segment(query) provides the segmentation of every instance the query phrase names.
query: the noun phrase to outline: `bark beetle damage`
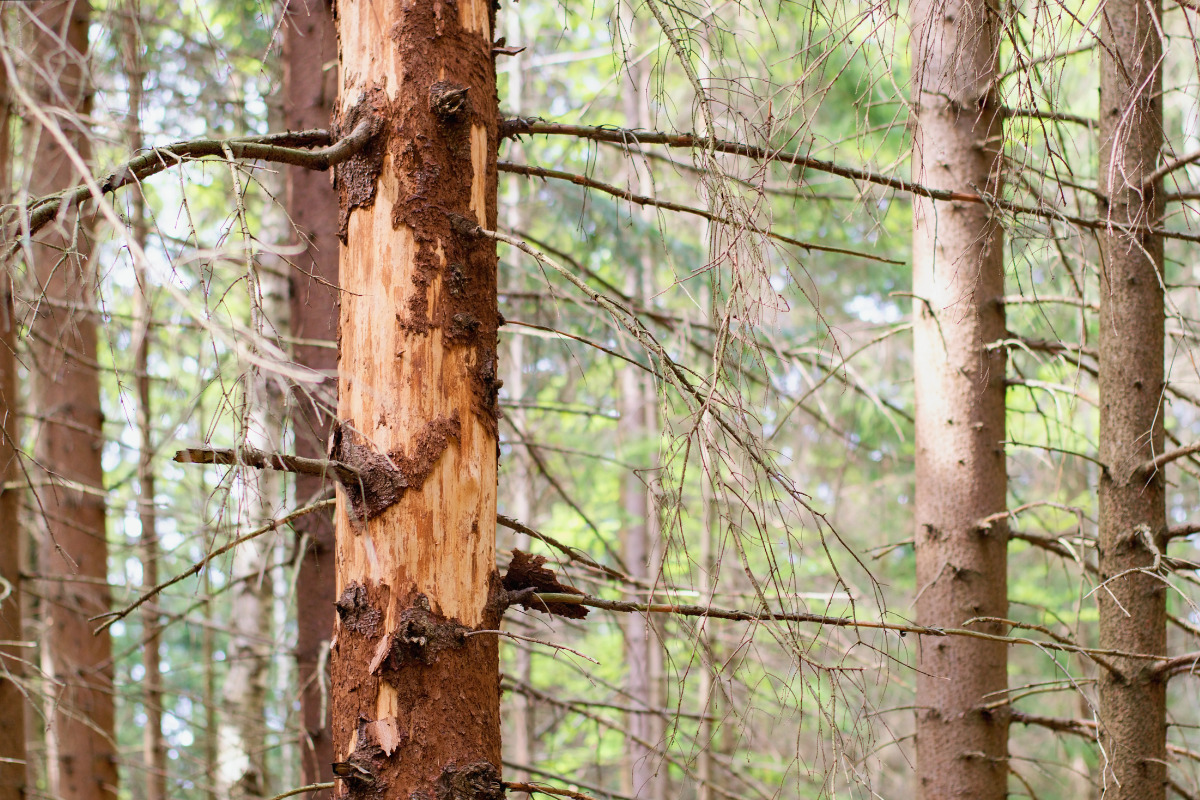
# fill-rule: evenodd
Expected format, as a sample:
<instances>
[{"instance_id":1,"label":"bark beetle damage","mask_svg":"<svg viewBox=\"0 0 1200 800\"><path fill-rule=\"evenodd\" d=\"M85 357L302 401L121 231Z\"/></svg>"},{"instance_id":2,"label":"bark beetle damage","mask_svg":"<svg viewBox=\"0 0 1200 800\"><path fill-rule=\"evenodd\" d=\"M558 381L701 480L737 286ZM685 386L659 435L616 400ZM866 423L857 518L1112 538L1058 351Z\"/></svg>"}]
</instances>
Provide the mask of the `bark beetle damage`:
<instances>
[{"instance_id":1,"label":"bark beetle damage","mask_svg":"<svg viewBox=\"0 0 1200 800\"><path fill-rule=\"evenodd\" d=\"M585 606L561 603L544 603L529 597L529 589L541 593L564 593L582 595L582 592L572 587L561 584L553 571L545 567L546 557L539 555L532 555L515 548L507 571L503 579L503 585L512 600L525 608L573 619L581 619L587 616L588 610ZM518 597L522 592L526 596Z\"/></svg>"},{"instance_id":2,"label":"bark beetle damage","mask_svg":"<svg viewBox=\"0 0 1200 800\"><path fill-rule=\"evenodd\" d=\"M380 675L391 683L400 679L399 674L406 665L417 663L428 665L434 664L444 650L462 648L466 645L468 628L432 612L428 598L423 594L419 594L411 607L402 612L396 630L381 639L372 657L369 669L371 675Z\"/></svg>"},{"instance_id":3,"label":"bark beetle damage","mask_svg":"<svg viewBox=\"0 0 1200 800\"><path fill-rule=\"evenodd\" d=\"M439 458L449 445L449 440L458 438L462 429L456 412L450 416L440 416L425 424L416 436L411 456L400 450L381 455L349 422L342 422L335 428L331 440L329 457L356 469L359 475L359 481L342 483L350 503L351 521L363 521L375 518L399 500L405 489L420 489Z\"/></svg>"},{"instance_id":4,"label":"bark beetle damage","mask_svg":"<svg viewBox=\"0 0 1200 800\"><path fill-rule=\"evenodd\" d=\"M439 613L416 589L394 593L388 586L370 582L348 586L338 603L339 622L333 645L332 684L339 689L332 734L337 751L334 772L340 778L336 796L348 800L424 797L428 800L499 800L499 738L499 667L495 636L463 636L469 629ZM481 624L483 629L494 629L500 623L497 615L489 612ZM493 596L501 592L496 577L489 591ZM385 630L385 620L396 620L394 630Z\"/></svg>"},{"instance_id":5,"label":"bark beetle damage","mask_svg":"<svg viewBox=\"0 0 1200 800\"><path fill-rule=\"evenodd\" d=\"M505 795L504 788L498 768L489 762L483 761L466 764L461 767L456 766L453 762L445 767L437 784L436 800L502 800Z\"/></svg>"},{"instance_id":6,"label":"bark beetle damage","mask_svg":"<svg viewBox=\"0 0 1200 800\"><path fill-rule=\"evenodd\" d=\"M374 202L378 180L382 170L383 157L385 152L384 119L392 117L388 114L386 93L381 86L375 86L368 90L356 105L346 112L335 112L333 123L333 139L339 139L349 134L366 115L370 115L379 122L371 140L362 150L334 168L333 184L339 198L339 238L344 245L346 240L349 215L355 208L371 206Z\"/></svg>"},{"instance_id":7,"label":"bark beetle damage","mask_svg":"<svg viewBox=\"0 0 1200 800\"><path fill-rule=\"evenodd\" d=\"M473 352L471 380L476 401L474 411L488 431L495 437L497 415L495 365L498 321L495 242L456 231L454 218L465 218L477 225L480 217L471 207L472 181L483 181L484 219L488 227L495 227L497 180L493 159L498 139L497 98L483 96L477 87L494 87L494 63L488 42L476 32L462 29L457 0L436 3L406 3L390 35L406 67L391 118L396 131L434 132L426 135L391 136L388 146L399 187L393 213L393 227L410 227L416 244L413 284L416 289L396 323L409 334L425 335L436 326L449 346L470 348ZM482 128L488 155L485 175L475 175L472 160L472 128ZM471 53L469 58L444 59L429 57L432 52ZM428 299L432 288L434 293L432 310ZM440 288L433 289L440 275Z\"/></svg>"}]
</instances>

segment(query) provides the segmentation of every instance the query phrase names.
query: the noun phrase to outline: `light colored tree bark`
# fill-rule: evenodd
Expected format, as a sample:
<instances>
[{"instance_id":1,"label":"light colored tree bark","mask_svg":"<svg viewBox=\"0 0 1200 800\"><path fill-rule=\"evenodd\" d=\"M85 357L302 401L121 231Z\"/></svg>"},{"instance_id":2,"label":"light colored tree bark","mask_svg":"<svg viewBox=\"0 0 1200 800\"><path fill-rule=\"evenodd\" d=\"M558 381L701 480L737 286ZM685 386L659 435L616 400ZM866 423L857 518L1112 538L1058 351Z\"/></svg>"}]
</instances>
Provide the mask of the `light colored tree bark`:
<instances>
[{"instance_id":1,"label":"light colored tree bark","mask_svg":"<svg viewBox=\"0 0 1200 800\"><path fill-rule=\"evenodd\" d=\"M1007 617L1007 528L1003 520L982 528L977 521L1006 509L1005 416L1005 350L987 346L1005 337L1002 229L984 205L914 199L913 256L916 471L915 526L919 620L922 625L959 627L972 617ZM995 91L1000 23L997 8L982 0L919 0L911 6L913 85L913 175L916 182L943 189L1000 194L1002 109ZM919 797L1001 799L1007 796L1007 709L984 711L982 705L1007 687L1005 644L965 638L922 639L917 680L917 776ZM1001 634L1006 631L997 624L973 624L975 629Z\"/></svg>"},{"instance_id":2,"label":"light colored tree bark","mask_svg":"<svg viewBox=\"0 0 1200 800\"><path fill-rule=\"evenodd\" d=\"M337 168L345 241L340 261L341 302L338 418L334 455L375 476L361 488L339 488L337 515L338 614L333 644L333 740L341 776L339 796L458 797L465 791L479 800L501 797L498 638L490 632L498 627L502 605L495 563L497 451L496 254L492 241L474 234L478 226L494 231L497 217L496 157L498 126L494 57L494 6L491 0L464 0L446 4L409 0L380 4L353 0L337 4L341 78L337 130L346 131L367 114L381 119L380 136L366 150Z\"/></svg>"},{"instance_id":3,"label":"light colored tree bark","mask_svg":"<svg viewBox=\"0 0 1200 800\"><path fill-rule=\"evenodd\" d=\"M1099 352L1100 460L1098 567L1106 587L1098 592L1101 648L1160 655L1166 652L1166 585L1150 571L1166 548L1165 480L1160 470L1147 475L1138 466L1163 451L1164 330L1163 243L1160 237L1109 230L1099 232L1101 264ZM1163 141L1161 3L1112 0L1104 5L1100 40L1099 189L1108 202L1103 214L1119 225L1158 225L1163 211L1161 181L1142 185L1155 169ZM1099 670L1099 716L1105 798L1151 800L1166 797L1166 683L1152 672L1152 662L1113 658L1113 670Z\"/></svg>"}]
</instances>

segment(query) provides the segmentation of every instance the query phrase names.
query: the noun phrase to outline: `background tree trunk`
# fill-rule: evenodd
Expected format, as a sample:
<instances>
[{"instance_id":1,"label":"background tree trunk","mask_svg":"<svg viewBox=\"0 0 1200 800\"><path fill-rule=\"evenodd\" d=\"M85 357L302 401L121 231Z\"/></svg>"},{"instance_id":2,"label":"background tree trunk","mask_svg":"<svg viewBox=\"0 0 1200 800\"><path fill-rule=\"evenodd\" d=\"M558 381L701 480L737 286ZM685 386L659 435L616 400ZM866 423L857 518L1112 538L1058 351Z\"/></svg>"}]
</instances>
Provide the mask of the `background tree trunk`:
<instances>
[{"instance_id":1,"label":"background tree trunk","mask_svg":"<svg viewBox=\"0 0 1200 800\"><path fill-rule=\"evenodd\" d=\"M46 230L34 247L36 288L49 301L39 306L40 333L31 337L31 402L43 417L35 436L35 460L46 472L36 476L42 571L91 581L52 581L45 584L48 630L43 657L56 684L47 707L49 792L62 800L106 800L116 795L118 781L115 749L111 641L108 632L93 636L96 625L87 619L110 610L110 593L107 581L106 509L101 453L104 441L98 377L96 372L97 334L93 314L95 273L84 219L68 212L60 225ZM42 25L27 25L35 63L46 71L31 76L36 101L46 110L62 109L54 116L71 146L86 162L91 156L85 121L90 113L90 85L86 70L89 4L70 0L37 5L35 12ZM77 183L79 176L52 133L32 123L28 139L35 142L28 192L39 197Z\"/></svg>"},{"instance_id":2,"label":"background tree trunk","mask_svg":"<svg viewBox=\"0 0 1200 800\"><path fill-rule=\"evenodd\" d=\"M18 683L25 675L23 664L30 652L14 643L24 641L20 570L22 563L22 529L20 525L20 491L7 488L0 491L0 641L12 644L0 644L0 800L24 800L27 778L25 735L26 697ZM16 348L17 344L13 283L10 274L3 275L2 308L0 312L0 478L7 487L20 480L18 415L20 406L18 393ZM10 114L7 73L0 67L0 202L9 202L11 145L9 132Z\"/></svg>"},{"instance_id":3,"label":"background tree trunk","mask_svg":"<svg viewBox=\"0 0 1200 800\"><path fill-rule=\"evenodd\" d=\"M1098 591L1101 647L1140 653L1166 653L1166 587L1160 579L1138 570L1152 568L1157 553L1165 553L1165 486L1161 472L1147 476L1138 466L1163 451L1164 303L1162 286L1163 242L1159 237L1107 229L1099 234L1101 258L1099 365L1100 418L1099 571L1107 589ZM1107 217L1117 224L1157 225L1164 209L1159 185L1143 187L1144 180L1155 169L1163 139L1163 122L1160 25L1161 3L1114 0L1105 5L1100 50L1100 191L1108 200ZM1166 686L1151 673L1152 662L1115 659L1113 671L1099 670L1100 729L1106 798L1150 800L1166 797Z\"/></svg>"},{"instance_id":4,"label":"background tree trunk","mask_svg":"<svg viewBox=\"0 0 1200 800\"><path fill-rule=\"evenodd\" d=\"M334 453L361 469L374 464L377 476L364 491L339 489L337 516L338 615L333 644L333 742L342 771L342 796L453 797L499 798L500 743L497 638L489 633L462 638L463 628L496 630L501 610L495 555L497 453L496 252L491 240L473 235L474 225L494 230L497 212L496 154L499 116L492 51L494 6L490 0L431 3L421 0L399 0L393 3L339 2L338 9L341 90L337 130L347 131L366 113L382 118L382 135L337 171L346 246L342 247L338 430Z\"/></svg>"},{"instance_id":5,"label":"background tree trunk","mask_svg":"<svg viewBox=\"0 0 1200 800\"><path fill-rule=\"evenodd\" d=\"M292 355L297 362L327 375L327 382L293 398L291 418L297 455L314 458L324 458L336 399L338 292L338 204L328 175L294 167L287 170L286 202L288 213L307 246L290 272L291 327L295 342ZM297 662L302 722L300 746L302 774L305 784L330 780L334 751L330 735L328 654L334 621L335 579L333 514L321 512L303 516L293 524L304 550L297 580ZM294 0L288 5L283 34L284 126L292 131L330 127L337 91L337 43L331 4L328 0ZM315 476L296 476L296 497L300 506L315 502L332 484ZM325 800L331 792L318 793L315 800Z\"/></svg>"},{"instance_id":6,"label":"background tree trunk","mask_svg":"<svg viewBox=\"0 0 1200 800\"><path fill-rule=\"evenodd\" d=\"M914 199L913 256L916 429L916 493L915 504L918 619L922 625L959 627L973 617L1007 617L1007 526L1003 521L983 530L977 521L1006 509L1005 416L1005 351L986 347L1005 337L1003 250L1002 231L984 205ZM919 0L912 7L913 108L913 180L937 188L999 194L1001 112L995 89L1000 22L996 10L981 0ZM982 711L986 696L1006 689L1006 645L966 638L936 639L922 639L917 684L917 766L920 796L927 798L969 798L1002 800L1006 795L1008 710ZM1003 626L978 624L973 628L1003 634Z\"/></svg>"},{"instance_id":7,"label":"background tree trunk","mask_svg":"<svg viewBox=\"0 0 1200 800\"><path fill-rule=\"evenodd\" d=\"M134 377L137 399L136 413L139 438L138 482L139 488L138 509L143 592L158 584L158 547L155 476L153 458L155 452L149 362L153 313L150 287L144 264L134 259L134 271L137 287L134 299ZM143 762L146 800L165 800L167 781L167 750L162 730L163 692L160 664L161 633L159 604L155 601L147 604L142 615L142 643L143 661L142 700L146 721L143 733ZM143 145L141 118L144 76L139 29L140 3L135 0L126 6L122 34L123 57L129 100L126 121L126 142L130 153L139 152ZM145 250L148 235L143 198L139 187L128 195L130 232L141 252Z\"/></svg>"}]
</instances>

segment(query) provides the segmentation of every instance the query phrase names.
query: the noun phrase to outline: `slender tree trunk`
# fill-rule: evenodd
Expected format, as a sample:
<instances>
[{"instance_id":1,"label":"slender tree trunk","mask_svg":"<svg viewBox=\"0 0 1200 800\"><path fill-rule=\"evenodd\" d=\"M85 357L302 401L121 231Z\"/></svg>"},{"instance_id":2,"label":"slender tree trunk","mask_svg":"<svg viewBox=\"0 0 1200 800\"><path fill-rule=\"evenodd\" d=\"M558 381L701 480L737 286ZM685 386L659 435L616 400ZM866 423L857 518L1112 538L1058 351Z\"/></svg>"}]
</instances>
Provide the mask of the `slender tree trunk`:
<instances>
[{"instance_id":1,"label":"slender tree trunk","mask_svg":"<svg viewBox=\"0 0 1200 800\"><path fill-rule=\"evenodd\" d=\"M916 494L917 615L922 625L956 627L975 617L1007 617L1006 525L1001 521L982 529L977 521L1006 508L1005 417L1005 352L987 345L1005 338L1002 230L984 206L914 199L913 258L915 304ZM998 11L984 0L918 0L912 7L913 111L913 177L920 183L945 189L999 193L1001 110L995 91L999 27ZM923 639L917 683L917 771L921 798L1003 799L1007 793L1007 710L985 711L980 706L1007 686L1005 645L977 639ZM997 624L974 624L975 629L1004 634Z\"/></svg>"},{"instance_id":2,"label":"slender tree trunk","mask_svg":"<svg viewBox=\"0 0 1200 800\"><path fill-rule=\"evenodd\" d=\"M492 47L494 36L493 0L398 0L386 4L347 0L337 4L341 89L337 129L345 132L367 113L382 119L382 132L372 146L337 169L346 245L342 248L338 427L333 453L371 476L360 487L339 488L337 515L338 616L333 645L333 741L342 777L338 794L352 797L499 798L500 743L498 638L490 633L465 636L465 629L496 630L503 603L494 563L497 465L496 254L492 241L475 235L476 225L492 230L496 224L498 107Z\"/></svg>"},{"instance_id":3,"label":"slender tree trunk","mask_svg":"<svg viewBox=\"0 0 1200 800\"><path fill-rule=\"evenodd\" d=\"M140 526L140 550L143 590L157 586L159 560L155 498L154 450L149 362L153 313L148 278L143 264L135 260L134 267L137 288L134 300L135 377L139 439L138 481L139 485L138 511ZM161 629L157 602L150 602L142 615L143 635L143 706L146 722L143 732L143 760L146 800L165 800L167 779L167 750L162 731L163 697L160 663ZM126 119L126 139L130 152L138 152L143 145L141 114L144 75L138 26L140 4L136 0L127 6L123 34L124 66L129 89L129 103ZM129 194L131 232L140 250L144 251L148 236L143 197L137 188Z\"/></svg>"},{"instance_id":4,"label":"slender tree trunk","mask_svg":"<svg viewBox=\"0 0 1200 800\"><path fill-rule=\"evenodd\" d=\"M655 391L652 380L639 368L628 366L621 368L619 407L622 430L635 454L626 460L648 467L641 475L626 470L620 490L625 522L623 557L632 577L652 584L657 577L659 527L657 513L646 479L652 476L649 457L642 456L656 438ZM653 747L663 739L663 723L658 711L662 706L662 651L651 615L630 614L624 619L627 672L626 689L635 705L654 711L628 714L629 738L626 745L630 783L626 792L650 800L661 800L666 794L666 772L660 775L661 757ZM625 114L630 125L647 130L653 125L649 113L650 62L644 60L632 66L625 83ZM625 287L626 294L644 304L652 294L653 258L645 241L639 245L639 263L630 270ZM637 176L639 193L654 194L645 164ZM645 225L654 225L654 211L642 208L631 213Z\"/></svg>"},{"instance_id":5,"label":"slender tree trunk","mask_svg":"<svg viewBox=\"0 0 1200 800\"><path fill-rule=\"evenodd\" d=\"M289 215L307 245L291 273L291 319L295 361L327 375L326 383L294 398L292 420L297 455L319 459L325 455L333 409L337 364L338 202L327 175L293 167L287 170L286 202ZM318 513L299 518L294 526L304 548L297 583L297 662L302 722L300 748L304 783L330 781L334 752L329 723L329 643L332 636L336 595L333 514ZM337 92L337 71L327 66L337 60L336 32L330 0L293 0L288 6L283 35L284 125L293 131L330 126ZM296 498L301 505L313 502L332 485L317 476L296 477ZM324 791L314 798L324 800L332 794Z\"/></svg>"},{"instance_id":6,"label":"slender tree trunk","mask_svg":"<svg viewBox=\"0 0 1200 800\"><path fill-rule=\"evenodd\" d=\"M533 765L535 758L534 708L532 699L525 692L512 692L509 696L509 723L505 727L505 742L509 760L522 765ZM508 461L511 516L529 526L536 527L533 504L534 490L534 467L527 447L515 444ZM526 434L526 414L519 404L526 399L525 369L526 363L525 336L510 336L509 361L506 383L508 394L518 405L509 412L514 428L522 434ZM508 88L506 102L508 113L518 117L523 111L525 55L518 53L508 59ZM524 224L523 205L523 180L521 176L511 175L507 178L506 215L505 223L510 232L520 230ZM527 686L532 685L532 659L529 647L515 647L512 666L518 679ZM505 17L507 42L518 47L523 40L520 14L512 13ZM512 538L515 548L528 552L530 548L530 536L516 532ZM510 161L523 161L521 143L515 139L508 142ZM522 770L511 774L512 781L528 781L531 776Z\"/></svg>"},{"instance_id":7,"label":"slender tree trunk","mask_svg":"<svg viewBox=\"0 0 1200 800\"><path fill-rule=\"evenodd\" d=\"M1157 236L1100 231L1101 269L1099 363L1100 421L1099 570L1106 589L1098 592L1101 648L1155 654L1166 653L1166 586L1148 572L1165 548L1165 486L1161 471L1148 476L1137 467L1163 450L1164 304L1162 284L1163 242ZM1112 0L1104 6L1101 55L1099 188L1107 201L1107 215L1115 224L1156 225L1163 210L1160 185L1141 185L1154 170L1162 144L1161 1ZM1114 658L1111 670L1099 671L1100 741L1104 755L1104 796L1115 800L1164 798L1166 789L1166 686L1151 673L1152 662Z\"/></svg>"},{"instance_id":8,"label":"slender tree trunk","mask_svg":"<svg viewBox=\"0 0 1200 800\"><path fill-rule=\"evenodd\" d=\"M25 735L26 698L18 683L24 676L23 663L29 652L15 644L24 640L20 572L22 557L20 518L20 492L15 489L0 489L0 643L0 665L0 800L24 800L27 782ZM20 480L18 415L19 407L16 352L17 343L13 283L8 272L2 278L3 291L0 312L0 464L0 478L7 487ZM10 115L7 73L0 67L0 202L9 202L11 144L9 135Z\"/></svg>"},{"instance_id":9,"label":"slender tree trunk","mask_svg":"<svg viewBox=\"0 0 1200 800\"><path fill-rule=\"evenodd\" d=\"M40 477L37 497L43 570L71 577L92 578L92 582L56 581L46 584L48 620L44 657L56 684L47 708L49 792L62 800L106 800L116 795L117 779L110 635L95 635L89 618L108 611L106 513L101 453L103 438L98 376L93 368L98 348L94 317L85 310L93 306L95 276L84 219L69 213L60 226L38 238L46 244L36 246L34 272L39 290L51 301L41 306L31 339L32 403L44 417L36 436L35 460L47 472ZM36 99L58 121L69 143L86 162L91 154L84 124L92 106L85 67L88 44L89 4L69 1L41 4L35 9L42 25L28 27L36 63L46 72L32 76ZM54 136L32 122L29 139L37 141L28 189L36 197L76 184L79 176Z\"/></svg>"}]
</instances>

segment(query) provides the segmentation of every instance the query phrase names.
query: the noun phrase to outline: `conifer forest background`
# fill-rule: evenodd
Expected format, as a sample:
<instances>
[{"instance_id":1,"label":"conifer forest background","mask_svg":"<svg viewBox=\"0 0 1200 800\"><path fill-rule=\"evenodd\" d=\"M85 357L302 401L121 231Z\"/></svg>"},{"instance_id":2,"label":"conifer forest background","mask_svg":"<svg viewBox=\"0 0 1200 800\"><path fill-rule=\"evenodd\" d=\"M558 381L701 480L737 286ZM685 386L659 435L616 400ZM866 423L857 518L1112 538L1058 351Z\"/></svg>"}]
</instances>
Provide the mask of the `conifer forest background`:
<instances>
[{"instance_id":1,"label":"conifer forest background","mask_svg":"<svg viewBox=\"0 0 1200 800\"><path fill-rule=\"evenodd\" d=\"M82 0L0 1L0 481L0 800L502 800L774 800L778 798L1200 798L1200 5L1188 0Z\"/></svg>"}]
</instances>

